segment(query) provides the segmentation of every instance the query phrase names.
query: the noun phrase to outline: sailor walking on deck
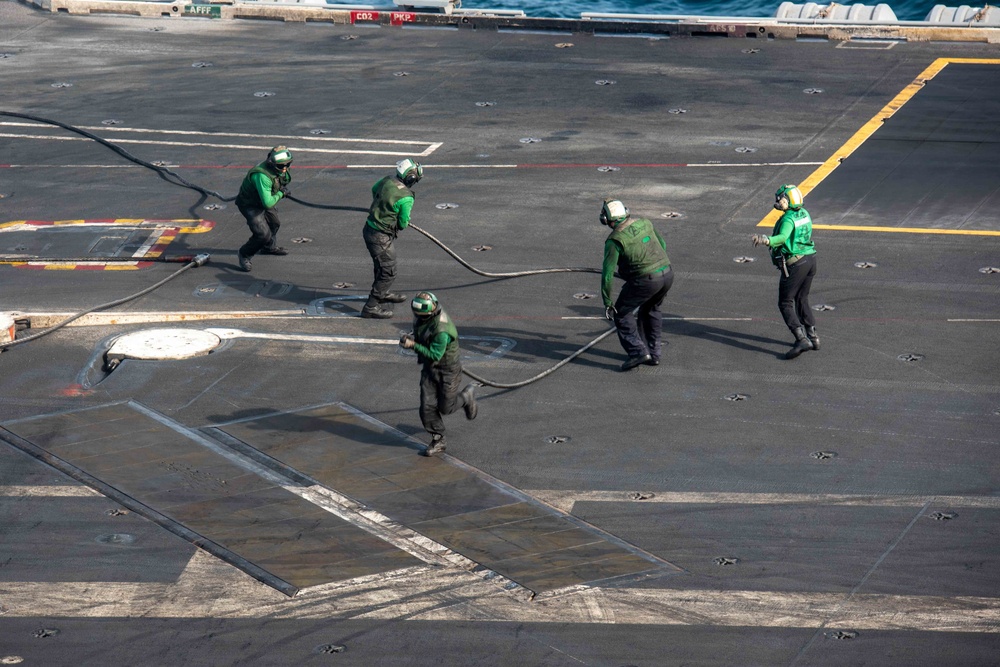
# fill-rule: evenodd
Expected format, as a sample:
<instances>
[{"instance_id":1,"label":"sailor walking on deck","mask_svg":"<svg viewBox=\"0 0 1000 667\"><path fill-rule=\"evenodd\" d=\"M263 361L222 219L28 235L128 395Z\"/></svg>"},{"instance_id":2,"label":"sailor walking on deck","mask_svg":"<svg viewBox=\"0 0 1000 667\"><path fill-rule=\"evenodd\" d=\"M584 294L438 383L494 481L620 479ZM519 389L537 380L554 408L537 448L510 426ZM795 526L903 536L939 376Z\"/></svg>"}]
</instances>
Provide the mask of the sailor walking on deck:
<instances>
[{"instance_id":1,"label":"sailor walking on deck","mask_svg":"<svg viewBox=\"0 0 1000 667\"><path fill-rule=\"evenodd\" d=\"M808 299L811 285L817 271L816 252L812 238L812 218L803 206L803 195L797 186L785 184L776 191L774 208L783 212L773 229L771 236L754 234L751 239L754 246L763 245L769 246L772 261L781 273L779 280L779 309L786 324L795 338L793 346L785 355L785 359L792 359L809 350L819 350L820 342L815 327L815 321Z\"/></svg>"},{"instance_id":2,"label":"sailor walking on deck","mask_svg":"<svg viewBox=\"0 0 1000 667\"><path fill-rule=\"evenodd\" d=\"M445 429L442 416L452 413L461 405L468 420L476 419L477 406L472 383L459 391L462 373L457 328L440 305L436 296L429 292L420 292L411 302L411 308L414 315L413 331L400 337L399 345L405 349L413 349L422 365L420 385L420 418L424 428L432 435L431 446L422 453L428 457L446 450Z\"/></svg>"},{"instance_id":3,"label":"sailor walking on deck","mask_svg":"<svg viewBox=\"0 0 1000 667\"><path fill-rule=\"evenodd\" d=\"M372 188L373 199L363 231L364 242L373 260L374 270L374 279L368 300L360 313L363 318L387 319L393 316L392 310L382 307L384 303L401 303L407 299L404 294L391 292L390 288L395 279L397 262L394 241L399 232L408 226L414 200L412 188L422 177L423 167L412 159L406 158L397 163L395 172L379 180Z\"/></svg>"},{"instance_id":4,"label":"sailor walking on deck","mask_svg":"<svg viewBox=\"0 0 1000 667\"><path fill-rule=\"evenodd\" d=\"M605 243L601 291L607 319L614 321L620 342L628 356L621 369L627 371L641 364L658 365L662 351L661 335L662 319L659 308L672 285L673 275L663 238L648 219L630 217L630 212L621 201L609 199L603 203L600 215L601 223L613 228ZM620 276L626 281L619 294L617 301L612 305L612 283L616 267Z\"/></svg>"},{"instance_id":5,"label":"sailor walking on deck","mask_svg":"<svg viewBox=\"0 0 1000 667\"><path fill-rule=\"evenodd\" d=\"M252 270L252 258L255 254L288 255L287 251L276 244L276 236L281 224L275 207L277 203L290 194L289 185L291 178L290 168L293 159L290 151L284 146L276 146L269 153L265 161L248 170L235 201L238 208L245 218L252 236L238 251L239 266L248 273Z\"/></svg>"}]
</instances>

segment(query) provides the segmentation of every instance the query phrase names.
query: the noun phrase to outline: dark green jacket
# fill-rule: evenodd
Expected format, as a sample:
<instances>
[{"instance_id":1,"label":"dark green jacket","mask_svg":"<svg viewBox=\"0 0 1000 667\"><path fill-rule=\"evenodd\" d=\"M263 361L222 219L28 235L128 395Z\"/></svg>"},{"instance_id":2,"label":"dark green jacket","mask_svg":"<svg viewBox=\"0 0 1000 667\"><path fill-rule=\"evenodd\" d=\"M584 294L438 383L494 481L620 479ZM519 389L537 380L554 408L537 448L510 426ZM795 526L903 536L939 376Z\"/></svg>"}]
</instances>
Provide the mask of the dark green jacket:
<instances>
[{"instance_id":1,"label":"dark green jacket","mask_svg":"<svg viewBox=\"0 0 1000 667\"><path fill-rule=\"evenodd\" d=\"M278 190L283 185L287 185L291 180L290 169L285 171L283 175L279 175L270 169L267 163L263 162L249 170L242 183L236 199L237 206L244 208L255 208L272 209L285 195Z\"/></svg>"},{"instance_id":2,"label":"dark green jacket","mask_svg":"<svg viewBox=\"0 0 1000 667\"><path fill-rule=\"evenodd\" d=\"M458 365L460 357L457 329L444 310L439 308L438 314L430 317L414 318L414 328L415 350L418 356L418 361L426 366L433 367L454 367Z\"/></svg>"},{"instance_id":3,"label":"dark green jacket","mask_svg":"<svg viewBox=\"0 0 1000 667\"><path fill-rule=\"evenodd\" d=\"M616 267L620 276L627 280L666 270L671 265L665 249L665 241L648 219L636 218L621 223L611 232L606 241L602 271L602 298L605 306L612 306L612 283Z\"/></svg>"},{"instance_id":4,"label":"dark green jacket","mask_svg":"<svg viewBox=\"0 0 1000 667\"><path fill-rule=\"evenodd\" d=\"M392 174L381 179L372 187L373 201L370 208L367 223L369 227L383 232L395 237L399 231L406 228L409 223L414 197L414 193L401 181Z\"/></svg>"},{"instance_id":5,"label":"dark green jacket","mask_svg":"<svg viewBox=\"0 0 1000 667\"><path fill-rule=\"evenodd\" d=\"M776 223L773 230L773 235L769 237L772 257L779 253L787 258L793 256L815 254L816 251L811 237L812 233L812 220L808 212L803 208L785 211Z\"/></svg>"}]
</instances>

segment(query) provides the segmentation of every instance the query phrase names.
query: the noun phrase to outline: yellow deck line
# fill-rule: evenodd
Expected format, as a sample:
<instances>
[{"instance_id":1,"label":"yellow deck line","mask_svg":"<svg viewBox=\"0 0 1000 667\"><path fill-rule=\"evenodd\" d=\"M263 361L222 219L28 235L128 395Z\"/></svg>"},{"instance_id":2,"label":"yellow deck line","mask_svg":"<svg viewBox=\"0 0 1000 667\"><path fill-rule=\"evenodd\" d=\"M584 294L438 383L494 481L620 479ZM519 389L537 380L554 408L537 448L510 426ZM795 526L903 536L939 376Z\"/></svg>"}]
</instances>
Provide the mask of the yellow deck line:
<instances>
[{"instance_id":1,"label":"yellow deck line","mask_svg":"<svg viewBox=\"0 0 1000 667\"><path fill-rule=\"evenodd\" d=\"M814 189L848 157L877 131L887 119L893 115L931 80L949 64L1000 64L1000 59L952 58L938 58L862 127L844 144L798 186L804 196ZM988 236L1000 236L1000 232L992 231L958 230L927 228L905 228L866 226L834 225L814 225L816 229L880 232L952 234ZM756 225L760 227L773 227L780 214L778 210L773 210Z\"/></svg>"}]
</instances>

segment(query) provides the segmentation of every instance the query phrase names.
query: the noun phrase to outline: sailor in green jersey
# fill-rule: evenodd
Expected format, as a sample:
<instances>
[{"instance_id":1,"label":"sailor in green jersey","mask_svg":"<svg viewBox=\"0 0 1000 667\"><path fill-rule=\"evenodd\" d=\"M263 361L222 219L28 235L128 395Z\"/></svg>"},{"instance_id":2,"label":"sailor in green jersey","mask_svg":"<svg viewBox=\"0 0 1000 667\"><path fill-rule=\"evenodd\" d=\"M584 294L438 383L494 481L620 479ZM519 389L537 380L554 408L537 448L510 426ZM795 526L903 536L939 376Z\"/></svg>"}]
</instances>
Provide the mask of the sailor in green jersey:
<instances>
[{"instance_id":1,"label":"sailor in green jersey","mask_svg":"<svg viewBox=\"0 0 1000 667\"><path fill-rule=\"evenodd\" d=\"M389 291L396 276L396 253L393 243L399 231L408 226L415 195L411 188L422 178L423 170L420 164L409 158L397 162L395 173L378 180L372 188L373 199L363 231L364 241L374 263L374 279L368 301L362 309L361 317L384 319L393 317L393 310L383 307L382 303L400 303L406 300L405 295Z\"/></svg>"},{"instance_id":2,"label":"sailor in green jersey","mask_svg":"<svg viewBox=\"0 0 1000 667\"><path fill-rule=\"evenodd\" d=\"M420 386L421 394L419 415L424 428L432 435L431 446L422 453L428 457L446 451L445 429L442 417L455 411L460 404L468 420L473 420L477 414L477 404L474 395L474 385L468 385L459 392L462 372L457 329L440 305L435 295L429 292L420 292L411 302L411 308L414 315L413 331L400 337L399 345L405 349L413 349L422 365Z\"/></svg>"},{"instance_id":3,"label":"sailor in green jersey","mask_svg":"<svg viewBox=\"0 0 1000 667\"><path fill-rule=\"evenodd\" d=\"M245 218L252 235L250 239L238 250L239 267L248 272L252 270L252 257L258 253L276 255L288 255L287 251L276 244L276 237L281 223L274 207L281 200L289 195L289 184L291 180L290 166L293 158L291 152L284 146L276 146L269 153L266 160L252 168L245 176L235 201L238 208Z\"/></svg>"},{"instance_id":4,"label":"sailor in green jersey","mask_svg":"<svg viewBox=\"0 0 1000 667\"><path fill-rule=\"evenodd\" d=\"M621 367L625 372L641 364L658 365L662 351L661 335L662 319L659 308L672 285L673 274L665 248L665 241L649 220L640 218L631 219L629 211L621 201L608 199L602 206L600 221L613 229L605 243L601 293L607 318L615 322L620 343L629 357ZM612 305L612 282L616 269L625 282L616 302Z\"/></svg>"},{"instance_id":5,"label":"sailor in green jersey","mask_svg":"<svg viewBox=\"0 0 1000 667\"><path fill-rule=\"evenodd\" d=\"M779 309L786 324L795 338L793 346L786 354L786 359L793 359L808 350L819 350L820 343L815 327L815 320L808 300L810 288L817 271L816 252L812 239L812 221L810 215L803 207L803 195L797 186L785 184L776 191L774 209L784 212L775 225L771 236L752 235L753 246L762 244L770 247L772 261L782 274L779 280Z\"/></svg>"}]
</instances>

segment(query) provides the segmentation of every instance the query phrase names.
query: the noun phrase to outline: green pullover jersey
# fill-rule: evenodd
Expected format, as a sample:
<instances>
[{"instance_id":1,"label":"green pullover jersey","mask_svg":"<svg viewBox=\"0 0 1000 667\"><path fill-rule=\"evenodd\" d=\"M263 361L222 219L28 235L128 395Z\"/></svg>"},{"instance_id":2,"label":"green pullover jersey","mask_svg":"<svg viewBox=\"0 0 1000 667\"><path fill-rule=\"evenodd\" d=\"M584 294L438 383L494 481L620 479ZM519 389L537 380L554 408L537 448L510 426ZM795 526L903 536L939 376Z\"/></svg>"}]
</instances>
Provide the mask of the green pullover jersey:
<instances>
[{"instance_id":1,"label":"green pullover jersey","mask_svg":"<svg viewBox=\"0 0 1000 667\"><path fill-rule=\"evenodd\" d=\"M266 162L262 162L248 172L243 181L236 199L236 206L246 208L258 208L271 209L285 196L278 189L283 185L287 185L291 180L291 174L289 169L280 175L271 170Z\"/></svg>"},{"instance_id":2,"label":"green pullover jersey","mask_svg":"<svg viewBox=\"0 0 1000 667\"><path fill-rule=\"evenodd\" d=\"M457 329L444 310L440 308L437 315L414 319L414 334L415 344L414 349L417 353L419 362L429 366L457 366L460 356Z\"/></svg>"},{"instance_id":3,"label":"green pullover jersey","mask_svg":"<svg viewBox=\"0 0 1000 667\"><path fill-rule=\"evenodd\" d=\"M785 211L774 226L773 235L768 238L773 258L777 252L786 257L814 254L816 251L811 237L812 233L812 221L808 212L803 208Z\"/></svg>"},{"instance_id":4,"label":"green pullover jersey","mask_svg":"<svg viewBox=\"0 0 1000 667\"><path fill-rule=\"evenodd\" d=\"M395 237L401 229L408 227L415 194L401 181L392 174L381 179L372 187L373 201L370 208L367 223L369 227L378 230Z\"/></svg>"},{"instance_id":5,"label":"green pullover jersey","mask_svg":"<svg viewBox=\"0 0 1000 667\"><path fill-rule=\"evenodd\" d=\"M665 241L648 219L636 218L619 224L610 234L606 240L602 273L602 299L606 307L612 305L612 283L616 266L620 276L626 280L665 270L671 266L665 248Z\"/></svg>"}]
</instances>

